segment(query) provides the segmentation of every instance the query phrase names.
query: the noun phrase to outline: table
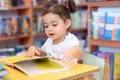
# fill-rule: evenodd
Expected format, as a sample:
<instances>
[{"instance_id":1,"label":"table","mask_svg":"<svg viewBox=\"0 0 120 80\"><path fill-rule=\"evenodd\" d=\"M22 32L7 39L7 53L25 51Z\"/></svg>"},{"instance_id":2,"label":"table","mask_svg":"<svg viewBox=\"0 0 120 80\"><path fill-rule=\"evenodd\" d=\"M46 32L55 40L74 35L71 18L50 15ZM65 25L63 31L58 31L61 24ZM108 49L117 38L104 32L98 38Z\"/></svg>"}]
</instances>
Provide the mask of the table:
<instances>
[{"instance_id":1,"label":"table","mask_svg":"<svg viewBox=\"0 0 120 80\"><path fill-rule=\"evenodd\" d=\"M9 80L94 80L93 75L93 73L99 71L99 67L95 66L88 65L84 64L74 64L70 66L69 65L69 70L62 71L49 73L45 74L42 74L33 76L29 76L25 74L17 69L12 68L8 66L5 66L5 67L9 72L10 73L6 76L9 78L11 79Z\"/></svg>"}]
</instances>

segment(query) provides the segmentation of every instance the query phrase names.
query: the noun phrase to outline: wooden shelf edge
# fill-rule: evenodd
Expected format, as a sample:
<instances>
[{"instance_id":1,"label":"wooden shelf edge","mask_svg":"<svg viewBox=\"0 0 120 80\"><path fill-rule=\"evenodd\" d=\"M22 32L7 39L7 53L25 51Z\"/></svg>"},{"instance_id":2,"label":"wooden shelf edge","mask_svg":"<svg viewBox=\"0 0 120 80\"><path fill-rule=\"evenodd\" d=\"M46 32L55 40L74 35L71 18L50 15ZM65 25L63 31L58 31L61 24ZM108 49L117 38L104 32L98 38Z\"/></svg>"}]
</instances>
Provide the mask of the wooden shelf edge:
<instances>
[{"instance_id":1,"label":"wooden shelf edge","mask_svg":"<svg viewBox=\"0 0 120 80\"><path fill-rule=\"evenodd\" d=\"M43 7L43 5L38 5L40 6L33 6L33 9L42 9Z\"/></svg>"},{"instance_id":2,"label":"wooden shelf edge","mask_svg":"<svg viewBox=\"0 0 120 80\"><path fill-rule=\"evenodd\" d=\"M106 40L94 39L90 39L90 46L104 46L109 47L120 48L120 41L116 41Z\"/></svg>"},{"instance_id":3,"label":"wooden shelf edge","mask_svg":"<svg viewBox=\"0 0 120 80\"><path fill-rule=\"evenodd\" d=\"M47 35L43 32L38 33L34 34L34 36L45 36Z\"/></svg>"},{"instance_id":4,"label":"wooden shelf edge","mask_svg":"<svg viewBox=\"0 0 120 80\"><path fill-rule=\"evenodd\" d=\"M89 4L89 2L83 2L78 5L75 5L79 8L80 7L87 7Z\"/></svg>"},{"instance_id":5,"label":"wooden shelf edge","mask_svg":"<svg viewBox=\"0 0 120 80\"><path fill-rule=\"evenodd\" d=\"M120 1L105 1L101 2L97 3L99 2L92 2L86 3L92 7L107 6L120 6L119 3L120 5ZM94 4L94 5L93 6L93 4Z\"/></svg>"},{"instance_id":6,"label":"wooden shelf edge","mask_svg":"<svg viewBox=\"0 0 120 80\"><path fill-rule=\"evenodd\" d=\"M10 37L0 38L0 41L11 40L17 39L26 38L30 36L26 34L23 35L13 36Z\"/></svg>"},{"instance_id":7,"label":"wooden shelf edge","mask_svg":"<svg viewBox=\"0 0 120 80\"><path fill-rule=\"evenodd\" d=\"M13 10L22 10L30 8L28 7L22 6L24 7L0 7L0 11L4 11Z\"/></svg>"},{"instance_id":8,"label":"wooden shelf edge","mask_svg":"<svg viewBox=\"0 0 120 80\"><path fill-rule=\"evenodd\" d=\"M68 30L71 32L78 32L83 31L87 31L87 30L86 26L85 28L73 29Z\"/></svg>"},{"instance_id":9,"label":"wooden shelf edge","mask_svg":"<svg viewBox=\"0 0 120 80\"><path fill-rule=\"evenodd\" d=\"M23 6L21 7L8 7L9 10L21 10L28 9L30 7Z\"/></svg>"}]
</instances>

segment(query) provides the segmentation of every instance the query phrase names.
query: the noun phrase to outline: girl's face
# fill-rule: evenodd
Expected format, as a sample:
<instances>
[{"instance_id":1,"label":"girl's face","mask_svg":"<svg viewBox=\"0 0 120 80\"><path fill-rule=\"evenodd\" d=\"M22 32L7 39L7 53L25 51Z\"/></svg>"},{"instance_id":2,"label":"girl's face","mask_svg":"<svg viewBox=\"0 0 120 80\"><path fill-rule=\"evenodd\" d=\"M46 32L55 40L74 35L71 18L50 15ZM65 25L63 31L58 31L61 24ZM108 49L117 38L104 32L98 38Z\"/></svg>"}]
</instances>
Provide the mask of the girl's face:
<instances>
[{"instance_id":1,"label":"girl's face","mask_svg":"<svg viewBox=\"0 0 120 80\"><path fill-rule=\"evenodd\" d=\"M67 34L67 29L70 25L71 24L71 20L69 20L69 19L64 22L59 16L59 15L51 13L49 13L43 16L45 31L46 35L50 38L53 39L53 43L56 44L60 43L61 42L65 39L65 37Z\"/></svg>"}]
</instances>

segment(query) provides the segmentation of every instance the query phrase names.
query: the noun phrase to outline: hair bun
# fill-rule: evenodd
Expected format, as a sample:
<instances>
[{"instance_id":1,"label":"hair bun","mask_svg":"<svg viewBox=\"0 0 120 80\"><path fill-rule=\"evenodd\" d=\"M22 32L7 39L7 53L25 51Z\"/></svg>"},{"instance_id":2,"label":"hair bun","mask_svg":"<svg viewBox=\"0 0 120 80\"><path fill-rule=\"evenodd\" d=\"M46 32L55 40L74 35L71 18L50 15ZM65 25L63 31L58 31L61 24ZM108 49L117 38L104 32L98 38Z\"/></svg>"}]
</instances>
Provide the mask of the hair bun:
<instances>
[{"instance_id":1,"label":"hair bun","mask_svg":"<svg viewBox=\"0 0 120 80\"><path fill-rule=\"evenodd\" d=\"M74 13L76 10L76 5L74 1L75 0L68 0L68 6L71 13Z\"/></svg>"}]
</instances>

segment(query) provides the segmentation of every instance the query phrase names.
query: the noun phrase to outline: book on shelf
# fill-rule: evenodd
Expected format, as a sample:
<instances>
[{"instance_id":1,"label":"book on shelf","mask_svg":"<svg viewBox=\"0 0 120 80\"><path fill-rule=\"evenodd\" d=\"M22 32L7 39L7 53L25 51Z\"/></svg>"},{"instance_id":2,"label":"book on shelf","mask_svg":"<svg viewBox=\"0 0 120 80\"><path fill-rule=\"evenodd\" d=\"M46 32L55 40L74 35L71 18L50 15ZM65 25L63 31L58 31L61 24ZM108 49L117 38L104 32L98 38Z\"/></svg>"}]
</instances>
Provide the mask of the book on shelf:
<instances>
[{"instance_id":1,"label":"book on shelf","mask_svg":"<svg viewBox=\"0 0 120 80\"><path fill-rule=\"evenodd\" d=\"M110 80L113 80L114 76L114 53L110 53Z\"/></svg>"},{"instance_id":2,"label":"book on shelf","mask_svg":"<svg viewBox=\"0 0 120 80\"><path fill-rule=\"evenodd\" d=\"M104 73L104 80L110 80L110 54L108 53L104 53L105 55L105 60L106 64L105 62L105 67L104 70L105 68Z\"/></svg>"},{"instance_id":3,"label":"book on shelf","mask_svg":"<svg viewBox=\"0 0 120 80\"><path fill-rule=\"evenodd\" d=\"M25 54L21 54L23 55L9 57L7 58L2 58L0 59L0 63L10 66L13 68L16 68L20 70L29 76L35 75L48 73L51 72L55 72L59 71L68 70L68 67L64 66L63 64L58 61L53 60L51 57L47 56L40 57L36 56L35 56L31 58L27 58L26 59Z\"/></svg>"},{"instance_id":4,"label":"book on shelf","mask_svg":"<svg viewBox=\"0 0 120 80\"><path fill-rule=\"evenodd\" d=\"M115 53L114 56L114 65L113 63L114 67L114 75L113 79L116 80L120 80L120 53Z\"/></svg>"},{"instance_id":5,"label":"book on shelf","mask_svg":"<svg viewBox=\"0 0 120 80\"><path fill-rule=\"evenodd\" d=\"M95 55L101 58L104 58L105 59L105 63L104 74L104 80L120 80L120 62L119 64L120 60L120 53L118 52L119 53L113 52L115 53L111 52L102 52L96 51L92 53L94 54L92 55ZM107 48L107 50L108 50L108 49Z\"/></svg>"}]
</instances>

